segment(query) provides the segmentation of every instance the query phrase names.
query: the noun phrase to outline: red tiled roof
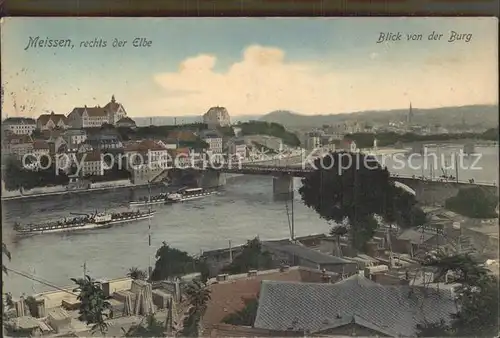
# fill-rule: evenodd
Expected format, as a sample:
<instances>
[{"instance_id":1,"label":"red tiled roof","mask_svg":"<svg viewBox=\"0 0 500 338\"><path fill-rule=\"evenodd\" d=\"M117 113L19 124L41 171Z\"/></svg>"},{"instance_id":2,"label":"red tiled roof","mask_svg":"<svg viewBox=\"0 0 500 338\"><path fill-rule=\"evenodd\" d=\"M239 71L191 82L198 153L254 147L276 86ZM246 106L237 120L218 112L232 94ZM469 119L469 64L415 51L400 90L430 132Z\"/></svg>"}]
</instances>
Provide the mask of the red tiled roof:
<instances>
[{"instance_id":1,"label":"red tiled roof","mask_svg":"<svg viewBox=\"0 0 500 338\"><path fill-rule=\"evenodd\" d=\"M193 132L189 131L170 131L168 135L168 139L173 139L181 141L194 141L198 138L197 137Z\"/></svg>"},{"instance_id":2,"label":"red tiled roof","mask_svg":"<svg viewBox=\"0 0 500 338\"><path fill-rule=\"evenodd\" d=\"M125 117L121 118L121 119L116 122L118 123L131 123L135 124L135 121L133 120L129 117Z\"/></svg>"},{"instance_id":3,"label":"red tiled roof","mask_svg":"<svg viewBox=\"0 0 500 338\"><path fill-rule=\"evenodd\" d=\"M125 111L124 107L118 102L116 102L114 95L113 95L110 102L106 104L104 108L108 111L111 112L117 112L120 107Z\"/></svg>"},{"instance_id":4,"label":"red tiled roof","mask_svg":"<svg viewBox=\"0 0 500 338\"><path fill-rule=\"evenodd\" d=\"M245 307L245 303L243 299L252 299L257 298L260 290L262 280L284 281L309 282L318 283L322 281L321 276L322 272L319 270L308 269L300 267L292 267L287 270L282 272L278 270L269 270L269 273L261 272L256 276L230 280L210 285L211 294L211 298L207 305L207 310L203 318L204 327L208 329L214 324L222 323L223 318L230 314L241 310Z\"/></svg>"},{"instance_id":5,"label":"red tiled roof","mask_svg":"<svg viewBox=\"0 0 500 338\"><path fill-rule=\"evenodd\" d=\"M178 156L176 155L182 154L189 155L190 153L190 149L188 148L177 148L175 149L171 149L167 150L174 156Z\"/></svg>"},{"instance_id":6,"label":"red tiled roof","mask_svg":"<svg viewBox=\"0 0 500 338\"><path fill-rule=\"evenodd\" d=\"M56 114L53 113L49 114L43 114L38 117L37 122L41 123L42 125L46 125L51 118L53 122L56 125L61 121L68 125L66 116L63 114Z\"/></svg>"},{"instance_id":7,"label":"red tiled roof","mask_svg":"<svg viewBox=\"0 0 500 338\"><path fill-rule=\"evenodd\" d=\"M72 112L72 113L75 112L79 115L81 116L85 110L87 113L90 117L96 117L105 116L107 115L107 111L105 108L97 107L75 107Z\"/></svg>"}]
</instances>

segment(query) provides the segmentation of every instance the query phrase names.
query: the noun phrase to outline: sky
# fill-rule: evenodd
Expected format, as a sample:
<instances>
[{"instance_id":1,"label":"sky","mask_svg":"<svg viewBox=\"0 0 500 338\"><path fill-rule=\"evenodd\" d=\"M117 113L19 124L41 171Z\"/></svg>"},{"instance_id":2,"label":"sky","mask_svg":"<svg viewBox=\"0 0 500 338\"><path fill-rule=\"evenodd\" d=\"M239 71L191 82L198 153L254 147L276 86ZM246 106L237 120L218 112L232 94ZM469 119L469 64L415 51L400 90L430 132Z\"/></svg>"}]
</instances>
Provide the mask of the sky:
<instances>
[{"instance_id":1,"label":"sky","mask_svg":"<svg viewBox=\"0 0 500 338\"><path fill-rule=\"evenodd\" d=\"M411 101L413 108L427 108L476 104L498 104L498 18L359 18L41 18L3 18L1 24L1 77L4 90L3 115L33 117L49 111L67 114L75 107L105 105L113 94L131 117L202 115L212 106L225 106L232 116L265 114L275 110L288 110L307 115L346 113L367 110L407 109ZM30 39L70 39L73 47L57 48L27 47ZM84 48L80 43L96 39L108 41L105 48ZM382 33L401 33L401 40L377 43ZM452 31L461 34L470 34L470 40L448 41ZM152 44L148 47L133 47L134 38L144 38ZM406 34L422 34L421 41L408 41ZM439 41L427 39L432 32L443 35ZM115 39L128 42L122 47L112 47Z\"/></svg>"}]
</instances>

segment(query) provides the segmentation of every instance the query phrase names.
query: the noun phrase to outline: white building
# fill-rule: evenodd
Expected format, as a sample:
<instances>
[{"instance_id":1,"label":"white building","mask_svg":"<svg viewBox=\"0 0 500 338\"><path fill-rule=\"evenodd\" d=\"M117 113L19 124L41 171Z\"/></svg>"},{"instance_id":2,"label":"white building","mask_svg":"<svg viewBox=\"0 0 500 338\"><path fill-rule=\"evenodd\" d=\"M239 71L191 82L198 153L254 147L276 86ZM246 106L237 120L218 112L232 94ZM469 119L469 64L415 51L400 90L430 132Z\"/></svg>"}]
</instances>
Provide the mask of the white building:
<instances>
[{"instance_id":1,"label":"white building","mask_svg":"<svg viewBox=\"0 0 500 338\"><path fill-rule=\"evenodd\" d=\"M16 156L18 159L22 159L23 155L30 154L33 152L33 140L30 135L20 134L22 135L16 134L11 134L6 136L2 143L2 154L8 154Z\"/></svg>"},{"instance_id":2,"label":"white building","mask_svg":"<svg viewBox=\"0 0 500 338\"><path fill-rule=\"evenodd\" d=\"M86 106L74 108L68 116L68 121L72 128L78 129L83 128L100 127L106 123L110 123L109 117L104 108L98 107L89 107Z\"/></svg>"},{"instance_id":3,"label":"white building","mask_svg":"<svg viewBox=\"0 0 500 338\"><path fill-rule=\"evenodd\" d=\"M37 120L37 128L40 130L51 130L56 128L65 129L69 127L68 121L65 115L63 114L56 114L52 111L51 114L41 114Z\"/></svg>"},{"instance_id":4,"label":"white building","mask_svg":"<svg viewBox=\"0 0 500 338\"><path fill-rule=\"evenodd\" d=\"M36 129L37 125L36 121L32 118L16 117L11 117L4 120L2 124L2 129L5 131L9 131L15 134L22 135L30 135Z\"/></svg>"},{"instance_id":5,"label":"white building","mask_svg":"<svg viewBox=\"0 0 500 338\"><path fill-rule=\"evenodd\" d=\"M306 149L311 150L319 148L322 146L322 135L319 133L315 132L311 132L306 134L305 140L305 144L304 145Z\"/></svg>"},{"instance_id":6,"label":"white building","mask_svg":"<svg viewBox=\"0 0 500 338\"><path fill-rule=\"evenodd\" d=\"M226 126L230 126L231 123L229 114L226 108L217 106L218 107L211 107L203 116L203 123L207 124L210 129L215 128L219 126L225 127Z\"/></svg>"},{"instance_id":7,"label":"white building","mask_svg":"<svg viewBox=\"0 0 500 338\"><path fill-rule=\"evenodd\" d=\"M116 101L114 95L111 96L111 101L104 106L104 110L105 110L108 116L108 123L115 125L120 121L121 124L127 124L127 126L135 127L135 122L129 118L129 120L123 120L126 116L126 112L122 104Z\"/></svg>"},{"instance_id":8,"label":"white building","mask_svg":"<svg viewBox=\"0 0 500 338\"><path fill-rule=\"evenodd\" d=\"M122 166L128 170L131 170L135 168L144 167L155 170L160 168L164 169L168 167L171 158L167 148L157 142L150 140L144 140L140 142L134 142L126 144L124 148L124 154L122 162Z\"/></svg>"},{"instance_id":9,"label":"white building","mask_svg":"<svg viewBox=\"0 0 500 338\"><path fill-rule=\"evenodd\" d=\"M104 167L102 161L100 152L88 152L90 153L85 153L77 155L78 165L82 164L81 165L79 175L82 176L99 176L104 174Z\"/></svg>"},{"instance_id":10,"label":"white building","mask_svg":"<svg viewBox=\"0 0 500 338\"><path fill-rule=\"evenodd\" d=\"M72 151L76 152L78 149L78 145L79 145L87 140L87 134L85 130L81 129L67 129L62 136L66 142L68 146L68 151Z\"/></svg>"},{"instance_id":11,"label":"white building","mask_svg":"<svg viewBox=\"0 0 500 338\"><path fill-rule=\"evenodd\" d=\"M207 131L205 132L200 134L200 138L209 145L207 152L214 154L221 154L223 151L223 139L221 135L214 131Z\"/></svg>"}]
</instances>

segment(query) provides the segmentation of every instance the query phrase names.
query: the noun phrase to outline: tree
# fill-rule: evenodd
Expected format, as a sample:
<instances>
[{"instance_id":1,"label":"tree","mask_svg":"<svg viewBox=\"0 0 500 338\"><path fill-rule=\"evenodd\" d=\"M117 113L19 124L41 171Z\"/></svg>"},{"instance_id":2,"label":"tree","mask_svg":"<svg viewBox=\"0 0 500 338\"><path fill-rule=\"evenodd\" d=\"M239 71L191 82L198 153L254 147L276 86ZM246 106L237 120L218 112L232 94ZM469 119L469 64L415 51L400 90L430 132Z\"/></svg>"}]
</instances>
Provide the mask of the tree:
<instances>
[{"instance_id":1,"label":"tree","mask_svg":"<svg viewBox=\"0 0 500 338\"><path fill-rule=\"evenodd\" d=\"M108 324L104 320L112 316L111 305L107 299L110 297L106 297L99 283L86 274L84 278L70 278L78 286L72 291L79 293L77 298L81 303L79 311L79 320L85 322L89 325L92 325L91 331L94 332L99 331L104 335L108 328Z\"/></svg>"},{"instance_id":2,"label":"tree","mask_svg":"<svg viewBox=\"0 0 500 338\"><path fill-rule=\"evenodd\" d=\"M138 268L139 267L134 267L130 268L126 276L135 280L146 280L148 276L147 277L147 272Z\"/></svg>"},{"instance_id":3,"label":"tree","mask_svg":"<svg viewBox=\"0 0 500 338\"><path fill-rule=\"evenodd\" d=\"M202 318L205 313L207 308L207 304L210 299L210 291L207 286L207 285L200 281L196 280L189 284L188 284L185 290L186 296L189 303L189 308L187 316L183 319L183 328L181 332L181 336L192 337L199 337L199 325Z\"/></svg>"},{"instance_id":4,"label":"tree","mask_svg":"<svg viewBox=\"0 0 500 338\"><path fill-rule=\"evenodd\" d=\"M347 235L349 231L347 226L341 225L337 225L332 227L329 233L336 238L337 252L335 253L339 255L342 254L340 240L341 237Z\"/></svg>"},{"instance_id":5,"label":"tree","mask_svg":"<svg viewBox=\"0 0 500 338\"><path fill-rule=\"evenodd\" d=\"M156 281L168 279L168 278L180 276L198 271L203 270L203 262L192 257L188 253L171 247L164 241L162 245L157 251L155 256L156 260L154 269L151 276L151 280Z\"/></svg>"},{"instance_id":6,"label":"tree","mask_svg":"<svg viewBox=\"0 0 500 338\"><path fill-rule=\"evenodd\" d=\"M223 268L222 272L233 274L243 273L247 272L252 269L262 270L265 269L269 269L273 267L273 261L270 253L262 249L262 245L259 239L257 237L253 239L248 241L247 240L247 244L243 246L242 252L234 258L234 260L228 265Z\"/></svg>"},{"instance_id":7,"label":"tree","mask_svg":"<svg viewBox=\"0 0 500 338\"><path fill-rule=\"evenodd\" d=\"M474 187L472 188L460 189L456 196L449 198L445 201L445 207L449 210L470 218L496 218L497 215L495 210L498 204L498 197L489 193L480 187Z\"/></svg>"},{"instance_id":8,"label":"tree","mask_svg":"<svg viewBox=\"0 0 500 338\"><path fill-rule=\"evenodd\" d=\"M299 190L304 204L313 209L324 219L340 223L347 219L350 225L349 232L353 247L364 252L366 242L372 238L378 223L374 218L375 214L381 216L385 222L405 228L422 225L423 219L422 215L423 211L417 206L415 196L394 185L390 178L390 174L387 168L382 168L375 158L359 153L353 153L341 151L331 153L322 158L316 159L314 163L316 169L302 180L302 186Z\"/></svg>"},{"instance_id":9,"label":"tree","mask_svg":"<svg viewBox=\"0 0 500 338\"><path fill-rule=\"evenodd\" d=\"M144 319L137 325L132 326L126 331L122 328L125 337L166 337L164 325L160 321L155 318L154 314L151 314L145 317L146 322L144 323Z\"/></svg>"},{"instance_id":10,"label":"tree","mask_svg":"<svg viewBox=\"0 0 500 338\"><path fill-rule=\"evenodd\" d=\"M258 298L253 298L251 299L243 299L245 306L244 308L234 313L227 315L222 321L223 323L240 326L253 326L255 321L258 307Z\"/></svg>"},{"instance_id":11,"label":"tree","mask_svg":"<svg viewBox=\"0 0 500 338\"><path fill-rule=\"evenodd\" d=\"M8 259L10 262L11 258L11 254L9 250L8 249L6 244L2 242L2 256L5 255ZM8 271L6 266L5 266L2 261L2 269L3 273L8 274Z\"/></svg>"},{"instance_id":12,"label":"tree","mask_svg":"<svg viewBox=\"0 0 500 338\"><path fill-rule=\"evenodd\" d=\"M436 323L422 323L417 326L420 336L476 336L492 337L498 335L498 324L499 316L498 277L491 275L487 269L476 262L470 255L466 254L447 255L443 252L438 252L436 255L430 256L425 260L424 265L437 268L437 280L441 279L446 273L453 272L455 282L461 283L461 287L457 290L458 296L457 302L459 310L457 314L453 315L449 325L443 321Z\"/></svg>"}]
</instances>

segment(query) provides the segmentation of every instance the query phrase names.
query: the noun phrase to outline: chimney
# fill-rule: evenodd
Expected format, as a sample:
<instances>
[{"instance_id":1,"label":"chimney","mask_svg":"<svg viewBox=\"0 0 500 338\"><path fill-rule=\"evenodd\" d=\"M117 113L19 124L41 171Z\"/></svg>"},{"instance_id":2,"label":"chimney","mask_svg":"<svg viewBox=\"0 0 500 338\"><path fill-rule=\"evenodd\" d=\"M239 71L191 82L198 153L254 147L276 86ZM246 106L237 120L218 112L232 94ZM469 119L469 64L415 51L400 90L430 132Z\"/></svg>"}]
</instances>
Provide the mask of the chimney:
<instances>
[{"instance_id":1,"label":"chimney","mask_svg":"<svg viewBox=\"0 0 500 338\"><path fill-rule=\"evenodd\" d=\"M216 279L218 282L222 281L226 281L228 277L228 274L221 274L217 275Z\"/></svg>"},{"instance_id":2,"label":"chimney","mask_svg":"<svg viewBox=\"0 0 500 338\"><path fill-rule=\"evenodd\" d=\"M249 276L247 277L256 276L257 276L257 270L249 270L247 275Z\"/></svg>"},{"instance_id":3,"label":"chimney","mask_svg":"<svg viewBox=\"0 0 500 338\"><path fill-rule=\"evenodd\" d=\"M289 270L289 265L283 264L280 266L280 272L284 272Z\"/></svg>"}]
</instances>

